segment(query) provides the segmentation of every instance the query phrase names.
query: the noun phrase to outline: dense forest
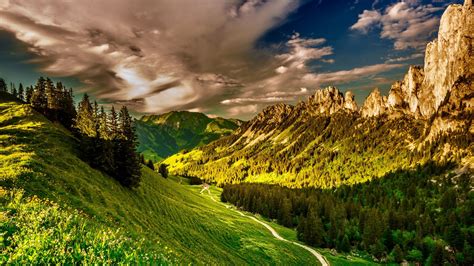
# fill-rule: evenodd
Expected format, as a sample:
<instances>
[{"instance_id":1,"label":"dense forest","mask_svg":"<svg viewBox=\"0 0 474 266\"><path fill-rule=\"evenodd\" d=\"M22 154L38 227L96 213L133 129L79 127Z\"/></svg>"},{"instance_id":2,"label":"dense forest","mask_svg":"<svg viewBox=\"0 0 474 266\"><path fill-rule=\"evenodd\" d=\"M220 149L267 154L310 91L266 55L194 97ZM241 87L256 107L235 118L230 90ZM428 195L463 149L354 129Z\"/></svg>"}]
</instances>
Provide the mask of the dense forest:
<instances>
[{"instance_id":1,"label":"dense forest","mask_svg":"<svg viewBox=\"0 0 474 266\"><path fill-rule=\"evenodd\" d=\"M465 265L474 265L474 197L472 181L468 174L446 174L453 164L438 165L432 162L410 171L401 170L389 173L384 178L366 183L352 186L345 185L332 190L312 189L292 189L274 185L246 183L233 185L226 185L221 196L222 201L231 203L245 210L276 220L281 224L288 227L296 227L299 239L312 246L335 249L341 252L349 252L353 250L365 250L380 261L401 262L405 260L431 265L440 265L447 263Z\"/></svg>"},{"instance_id":2,"label":"dense forest","mask_svg":"<svg viewBox=\"0 0 474 266\"><path fill-rule=\"evenodd\" d=\"M105 172L116 179L123 185L127 187L137 187L140 182L140 159L136 150L137 144L134 125L131 117L125 105L117 113L113 105L109 113L106 112L103 106L99 106L97 102L91 103L88 95L84 94L76 110L72 89L67 89L60 81L55 85L51 79L40 77L34 86L25 87L20 83L17 90L16 84L10 84L10 91L4 79L0 78L0 92L8 92L20 101L29 104L37 111L53 121L58 122L75 134L79 141L78 146L82 158L92 166Z\"/></svg>"},{"instance_id":3,"label":"dense forest","mask_svg":"<svg viewBox=\"0 0 474 266\"><path fill-rule=\"evenodd\" d=\"M220 139L210 144L187 153L183 152L166 160L173 174L198 176L209 182L215 182L220 185L227 183L253 182L272 183L298 188L305 187L331 188L346 184L350 185L377 179L396 169L409 169L417 164L423 164L432 159L440 162L447 161L459 161L473 151L474 136L469 130L470 121L462 130L446 132L428 140L427 136L430 132L429 121L418 120L408 116L401 116L395 119L387 117L365 118L341 111L330 116L320 115L307 117L303 114L300 116L283 118L281 124L267 126L266 121L242 126L237 133ZM472 121L472 116L465 120ZM271 138L263 139L270 134Z\"/></svg>"}]
</instances>

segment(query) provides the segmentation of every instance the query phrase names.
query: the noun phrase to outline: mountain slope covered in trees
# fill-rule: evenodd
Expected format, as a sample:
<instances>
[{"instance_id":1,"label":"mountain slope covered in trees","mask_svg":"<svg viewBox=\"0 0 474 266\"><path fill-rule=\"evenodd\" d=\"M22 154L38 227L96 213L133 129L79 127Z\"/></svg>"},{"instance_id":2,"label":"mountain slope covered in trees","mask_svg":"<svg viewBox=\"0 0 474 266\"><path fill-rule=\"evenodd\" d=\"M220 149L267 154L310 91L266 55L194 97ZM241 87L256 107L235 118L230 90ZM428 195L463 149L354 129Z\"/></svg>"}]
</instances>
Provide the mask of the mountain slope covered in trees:
<instances>
[{"instance_id":1,"label":"mountain slope covered in trees","mask_svg":"<svg viewBox=\"0 0 474 266\"><path fill-rule=\"evenodd\" d=\"M306 101L295 105L279 104L267 107L253 119L244 124L231 135L189 152L182 152L165 160L172 173L199 177L218 184L248 182L276 183L292 187L335 187L345 184L354 184L380 178L392 171L414 168L431 160L438 162L453 162L474 168L474 126L472 122L474 114L474 14L472 5L450 5L442 16L438 39L428 44L424 67L410 67L404 79L393 84L388 96L383 96L377 88L369 95L361 109L357 105L350 90L345 95L332 86L318 91Z\"/></svg>"},{"instance_id":2,"label":"mountain slope covered in trees","mask_svg":"<svg viewBox=\"0 0 474 266\"><path fill-rule=\"evenodd\" d=\"M219 118L211 118L201 113L182 111L175 111L159 115L146 115L135 121L139 144L138 151L144 155L146 159L151 159L155 161L159 161L184 149L190 149L207 144L223 136L231 134L242 122L240 120Z\"/></svg>"},{"instance_id":3,"label":"mountain slope covered in trees","mask_svg":"<svg viewBox=\"0 0 474 266\"><path fill-rule=\"evenodd\" d=\"M0 187L2 244L0 263L27 264L71 264L80 262L99 263L171 263L180 264L195 263L218 264L224 261L235 264L306 264L314 262L314 257L303 249L271 238L265 228L257 226L251 221L198 194L200 188L181 185L171 179L165 179L145 167L141 168L141 182L137 188L131 189L123 186L115 179L92 167L80 158L81 143L71 132L58 123L53 123L28 105L0 91Z\"/></svg>"}]
</instances>

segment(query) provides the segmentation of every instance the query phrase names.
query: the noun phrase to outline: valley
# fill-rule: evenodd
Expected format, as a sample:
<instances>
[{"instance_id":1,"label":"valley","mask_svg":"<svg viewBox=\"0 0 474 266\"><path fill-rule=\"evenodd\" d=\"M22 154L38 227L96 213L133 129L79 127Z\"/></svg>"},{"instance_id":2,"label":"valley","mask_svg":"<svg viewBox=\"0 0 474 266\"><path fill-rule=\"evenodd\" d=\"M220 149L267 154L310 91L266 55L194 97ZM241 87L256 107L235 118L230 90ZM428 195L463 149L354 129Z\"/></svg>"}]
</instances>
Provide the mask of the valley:
<instances>
[{"instance_id":1,"label":"valley","mask_svg":"<svg viewBox=\"0 0 474 266\"><path fill-rule=\"evenodd\" d=\"M230 1L209 3L205 0L199 5L140 1L135 7L118 0L109 11L95 17L83 2L50 3L38 9L32 3L12 1L0 3L0 44L9 48L0 52L0 265L336 265L474 265L474 7L471 0L442 3L438 1L355 2L319 1ZM330 32L320 29L317 20L326 16L322 9L338 10L341 29L333 25ZM65 21L55 11L58 6L71 18ZM111 3L105 2L89 4L98 10ZM76 84L74 90L65 83ZM78 18L69 15L73 9Z\"/></svg>"}]
</instances>

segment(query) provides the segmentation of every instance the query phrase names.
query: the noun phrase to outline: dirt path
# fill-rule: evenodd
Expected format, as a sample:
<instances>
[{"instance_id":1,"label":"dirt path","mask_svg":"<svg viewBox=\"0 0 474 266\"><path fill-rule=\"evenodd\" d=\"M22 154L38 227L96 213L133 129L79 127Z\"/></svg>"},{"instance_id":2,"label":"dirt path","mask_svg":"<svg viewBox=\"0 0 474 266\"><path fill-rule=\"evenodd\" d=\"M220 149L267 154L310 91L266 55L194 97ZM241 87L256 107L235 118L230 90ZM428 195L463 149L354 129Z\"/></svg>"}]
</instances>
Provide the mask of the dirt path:
<instances>
[{"instance_id":1,"label":"dirt path","mask_svg":"<svg viewBox=\"0 0 474 266\"><path fill-rule=\"evenodd\" d=\"M230 206L218 201L211 195L209 195L212 200L217 203L223 204L226 208L231 209L238 213L242 216L249 218L262 225L269 230L274 237L279 240L282 241L291 243L307 250L308 251L317 258L320 263L324 266L328 266L330 265L328 261L318 252L312 248L308 246L301 244L297 242L291 241L284 238L279 235L274 228L273 228L268 224L259 220L256 218L252 216L247 215L239 211L234 209Z\"/></svg>"}]
</instances>

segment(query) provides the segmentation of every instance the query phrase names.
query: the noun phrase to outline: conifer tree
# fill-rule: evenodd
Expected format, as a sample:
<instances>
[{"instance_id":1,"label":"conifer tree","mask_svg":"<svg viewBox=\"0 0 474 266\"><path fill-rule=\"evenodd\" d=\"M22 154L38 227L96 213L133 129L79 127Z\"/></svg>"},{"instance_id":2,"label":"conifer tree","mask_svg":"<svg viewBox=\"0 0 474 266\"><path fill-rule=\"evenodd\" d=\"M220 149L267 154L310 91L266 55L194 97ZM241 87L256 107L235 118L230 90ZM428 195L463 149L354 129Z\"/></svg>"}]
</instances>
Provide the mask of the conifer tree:
<instances>
[{"instance_id":1,"label":"conifer tree","mask_svg":"<svg viewBox=\"0 0 474 266\"><path fill-rule=\"evenodd\" d=\"M30 86L26 88L25 97L25 102L31 104L31 102L32 96L34 91L32 86Z\"/></svg>"},{"instance_id":2,"label":"conifer tree","mask_svg":"<svg viewBox=\"0 0 474 266\"><path fill-rule=\"evenodd\" d=\"M169 173L167 167L169 165L165 164L161 163L163 164L160 164L159 169L159 173L163 176L161 177L168 178Z\"/></svg>"},{"instance_id":3,"label":"conifer tree","mask_svg":"<svg viewBox=\"0 0 474 266\"><path fill-rule=\"evenodd\" d=\"M98 117L99 133L102 139L109 139L109 133L107 119L107 114L105 111L103 106L101 106L100 109Z\"/></svg>"},{"instance_id":4,"label":"conifer tree","mask_svg":"<svg viewBox=\"0 0 474 266\"><path fill-rule=\"evenodd\" d=\"M79 131L81 133L87 136L91 137L95 136L96 131L95 128L95 124L93 118L93 106L92 108L89 98L88 94L84 94L83 98L79 104L77 114L75 126Z\"/></svg>"},{"instance_id":5,"label":"conifer tree","mask_svg":"<svg viewBox=\"0 0 474 266\"><path fill-rule=\"evenodd\" d=\"M116 177L124 186L133 188L139 185L141 178L141 169L140 160L136 150L137 143L134 128L132 123L132 119L128 112L127 108L123 106L120 111L119 116L119 136L114 146L114 153Z\"/></svg>"},{"instance_id":6,"label":"conifer tree","mask_svg":"<svg viewBox=\"0 0 474 266\"><path fill-rule=\"evenodd\" d=\"M24 95L24 88L22 83L19 84L18 93L18 98L22 101L24 101L25 100Z\"/></svg>"},{"instance_id":7,"label":"conifer tree","mask_svg":"<svg viewBox=\"0 0 474 266\"><path fill-rule=\"evenodd\" d=\"M7 92L7 84L3 78L0 78L0 92Z\"/></svg>"},{"instance_id":8,"label":"conifer tree","mask_svg":"<svg viewBox=\"0 0 474 266\"><path fill-rule=\"evenodd\" d=\"M152 160L148 160L147 164L146 162L147 167L151 169L151 170L155 170L154 165Z\"/></svg>"},{"instance_id":9,"label":"conifer tree","mask_svg":"<svg viewBox=\"0 0 474 266\"><path fill-rule=\"evenodd\" d=\"M16 87L13 83L10 83L11 93L16 99L18 97L18 93Z\"/></svg>"},{"instance_id":10,"label":"conifer tree","mask_svg":"<svg viewBox=\"0 0 474 266\"><path fill-rule=\"evenodd\" d=\"M114 106L112 106L111 109L109 120L109 126L108 126L110 133L110 139L112 140L117 138L119 133L118 124L118 116L115 110Z\"/></svg>"},{"instance_id":11,"label":"conifer tree","mask_svg":"<svg viewBox=\"0 0 474 266\"><path fill-rule=\"evenodd\" d=\"M48 107L48 102L45 90L46 82L44 78L40 77L37 82L33 93L31 97L31 105L38 111L42 113L44 113Z\"/></svg>"}]
</instances>

